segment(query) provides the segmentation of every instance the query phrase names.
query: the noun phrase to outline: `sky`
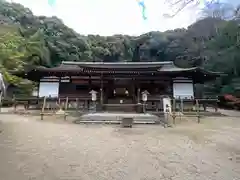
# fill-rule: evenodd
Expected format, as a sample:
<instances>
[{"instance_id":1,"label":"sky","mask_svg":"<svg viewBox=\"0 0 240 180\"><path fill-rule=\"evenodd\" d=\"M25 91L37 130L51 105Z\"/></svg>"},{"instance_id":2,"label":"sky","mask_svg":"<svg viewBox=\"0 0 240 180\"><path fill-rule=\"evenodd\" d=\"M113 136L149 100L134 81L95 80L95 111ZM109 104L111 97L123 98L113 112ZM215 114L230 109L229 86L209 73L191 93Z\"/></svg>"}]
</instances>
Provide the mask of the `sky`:
<instances>
[{"instance_id":1,"label":"sky","mask_svg":"<svg viewBox=\"0 0 240 180\"><path fill-rule=\"evenodd\" d=\"M151 31L163 31L177 28L186 27L192 23L195 22L197 13L196 7L190 7L186 9L173 18L165 18L163 15L167 13L171 13L167 4L164 4L165 0L145 0L147 21L142 19L141 9L136 0L56 0L56 4L52 7L48 5L48 0L11 0L21 4L31 9L35 15L56 16L62 19L65 24L73 29L77 32L84 35L90 34L109 35L118 34L139 35Z\"/></svg>"}]
</instances>

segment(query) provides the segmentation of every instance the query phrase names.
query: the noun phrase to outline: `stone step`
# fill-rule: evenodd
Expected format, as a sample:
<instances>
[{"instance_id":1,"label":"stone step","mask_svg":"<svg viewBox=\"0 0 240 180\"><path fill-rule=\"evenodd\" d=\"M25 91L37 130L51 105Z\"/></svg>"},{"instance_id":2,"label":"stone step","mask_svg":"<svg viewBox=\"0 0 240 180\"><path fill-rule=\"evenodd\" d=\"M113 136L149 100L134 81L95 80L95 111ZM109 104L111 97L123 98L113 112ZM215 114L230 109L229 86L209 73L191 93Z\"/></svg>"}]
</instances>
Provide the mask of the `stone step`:
<instances>
[{"instance_id":1,"label":"stone step","mask_svg":"<svg viewBox=\"0 0 240 180\"><path fill-rule=\"evenodd\" d=\"M113 120L83 120L79 119L81 120L75 120L80 123L85 123L87 122L92 123L96 122L97 124L98 122L105 123L116 123L120 124L121 123L120 119L119 121ZM134 119L133 123L136 124L161 124L161 123L154 121L147 121L149 120L143 121L135 121Z\"/></svg>"},{"instance_id":2,"label":"stone step","mask_svg":"<svg viewBox=\"0 0 240 180\"><path fill-rule=\"evenodd\" d=\"M78 124L80 123L89 124L95 124L93 123L100 124L120 124L122 119L128 117L133 118L133 123L136 124L159 124L163 126L164 127L169 127L168 124L166 124L164 120L164 116L159 116L161 117L152 114L144 113L139 114L125 113L110 113L107 112L103 113L90 113L82 115L80 115L78 119L74 122Z\"/></svg>"},{"instance_id":3,"label":"stone step","mask_svg":"<svg viewBox=\"0 0 240 180\"><path fill-rule=\"evenodd\" d=\"M92 121L88 120L86 121L78 120L80 121L75 121L75 123L82 124L121 124L121 121ZM134 121L134 124L156 124L155 122L147 121Z\"/></svg>"},{"instance_id":4,"label":"stone step","mask_svg":"<svg viewBox=\"0 0 240 180\"><path fill-rule=\"evenodd\" d=\"M83 120L90 120L95 121L93 120L100 121L98 120L103 121L118 121L122 120L122 117L80 117L82 121ZM160 119L158 118L139 118L137 117L132 119L135 121L157 121Z\"/></svg>"},{"instance_id":5,"label":"stone step","mask_svg":"<svg viewBox=\"0 0 240 180\"><path fill-rule=\"evenodd\" d=\"M82 121L88 121L86 120L93 121L119 121L123 118L125 117L129 117L134 119L134 121L153 121L151 122L159 121L159 117L149 114L126 114L108 113L94 113L92 114L87 114L83 115L80 117Z\"/></svg>"},{"instance_id":6,"label":"stone step","mask_svg":"<svg viewBox=\"0 0 240 180\"><path fill-rule=\"evenodd\" d=\"M160 118L154 115L148 114L138 114L120 113L88 113L90 114L85 114L79 117L79 118L77 121L80 123L87 123L85 122L92 123L113 123L117 123L115 122L121 123L122 118L124 118L128 117L133 118L134 124L161 124L160 119Z\"/></svg>"}]
</instances>

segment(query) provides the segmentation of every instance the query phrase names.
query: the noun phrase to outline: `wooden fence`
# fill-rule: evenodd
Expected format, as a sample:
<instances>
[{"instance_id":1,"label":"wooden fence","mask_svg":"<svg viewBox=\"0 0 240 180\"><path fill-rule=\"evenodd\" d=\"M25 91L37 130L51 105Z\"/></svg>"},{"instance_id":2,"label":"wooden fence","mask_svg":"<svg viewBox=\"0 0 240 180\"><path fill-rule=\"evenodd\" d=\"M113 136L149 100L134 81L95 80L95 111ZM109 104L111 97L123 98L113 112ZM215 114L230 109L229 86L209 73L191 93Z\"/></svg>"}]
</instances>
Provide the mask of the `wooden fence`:
<instances>
[{"instance_id":1,"label":"wooden fence","mask_svg":"<svg viewBox=\"0 0 240 180\"><path fill-rule=\"evenodd\" d=\"M196 122L200 123L201 116L219 115L218 110L217 103L217 99L171 99L171 104L172 106L171 113L165 112L163 110L162 99L155 99L145 102L147 103L140 103L135 105L137 108L139 113L148 113L156 115L163 119L162 123L166 125L175 124L177 123L177 119L185 117L191 117L196 119ZM23 106L26 111L36 110L40 111L41 118L43 119L44 115L57 113L61 109L64 113L65 120L69 112L74 112L83 113L104 111L104 106L108 105L101 105L99 101L93 102L92 101L90 96L87 97L73 97L51 98L25 97L21 97L10 99L4 99L1 105L8 105L14 107L14 112L18 112L17 111L18 106ZM211 108L212 110L210 113L207 108ZM155 107L154 102L158 102ZM116 103L114 106L118 106ZM119 105L119 107L124 105Z\"/></svg>"}]
</instances>

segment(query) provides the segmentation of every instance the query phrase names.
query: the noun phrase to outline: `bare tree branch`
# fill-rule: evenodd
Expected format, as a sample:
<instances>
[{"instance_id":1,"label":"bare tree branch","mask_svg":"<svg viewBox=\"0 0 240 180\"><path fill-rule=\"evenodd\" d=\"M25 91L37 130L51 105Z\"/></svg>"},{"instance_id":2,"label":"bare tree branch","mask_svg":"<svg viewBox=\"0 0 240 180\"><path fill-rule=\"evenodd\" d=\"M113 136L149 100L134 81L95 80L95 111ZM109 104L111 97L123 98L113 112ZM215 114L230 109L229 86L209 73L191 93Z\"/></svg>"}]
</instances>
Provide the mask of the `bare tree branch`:
<instances>
[{"instance_id":1,"label":"bare tree branch","mask_svg":"<svg viewBox=\"0 0 240 180\"><path fill-rule=\"evenodd\" d=\"M240 17L240 5L237 6L237 7L233 5L230 3L222 3L217 0L210 0L212 1L204 2L203 7L200 14L202 18L209 17L219 18L227 20L237 18L239 19ZM175 16L180 12L184 10L186 7L190 5L197 6L203 1L201 0L165 0L165 4L168 4L172 12L162 15L166 18L171 18Z\"/></svg>"},{"instance_id":2,"label":"bare tree branch","mask_svg":"<svg viewBox=\"0 0 240 180\"><path fill-rule=\"evenodd\" d=\"M174 12L170 14L164 14L163 16L167 18L171 18L175 16L185 8L189 5L191 4L198 5L200 2L200 0L167 0L164 2L170 6L170 8L174 8L176 9L172 11Z\"/></svg>"}]
</instances>

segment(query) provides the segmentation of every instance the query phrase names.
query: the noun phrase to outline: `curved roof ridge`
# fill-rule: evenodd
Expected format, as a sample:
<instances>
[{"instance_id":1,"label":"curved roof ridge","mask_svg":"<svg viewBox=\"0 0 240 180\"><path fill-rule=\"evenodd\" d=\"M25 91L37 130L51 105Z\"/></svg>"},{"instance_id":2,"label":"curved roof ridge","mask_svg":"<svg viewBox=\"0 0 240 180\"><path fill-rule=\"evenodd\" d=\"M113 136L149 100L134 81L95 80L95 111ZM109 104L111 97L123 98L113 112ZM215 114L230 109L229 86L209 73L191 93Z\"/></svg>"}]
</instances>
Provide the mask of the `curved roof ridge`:
<instances>
[{"instance_id":1,"label":"curved roof ridge","mask_svg":"<svg viewBox=\"0 0 240 180\"><path fill-rule=\"evenodd\" d=\"M68 65L72 64L71 65L75 64L73 65L158 65L173 64L173 61L169 61L155 62L142 62L144 61L140 62L83 62L67 61L62 61L62 64Z\"/></svg>"}]
</instances>

